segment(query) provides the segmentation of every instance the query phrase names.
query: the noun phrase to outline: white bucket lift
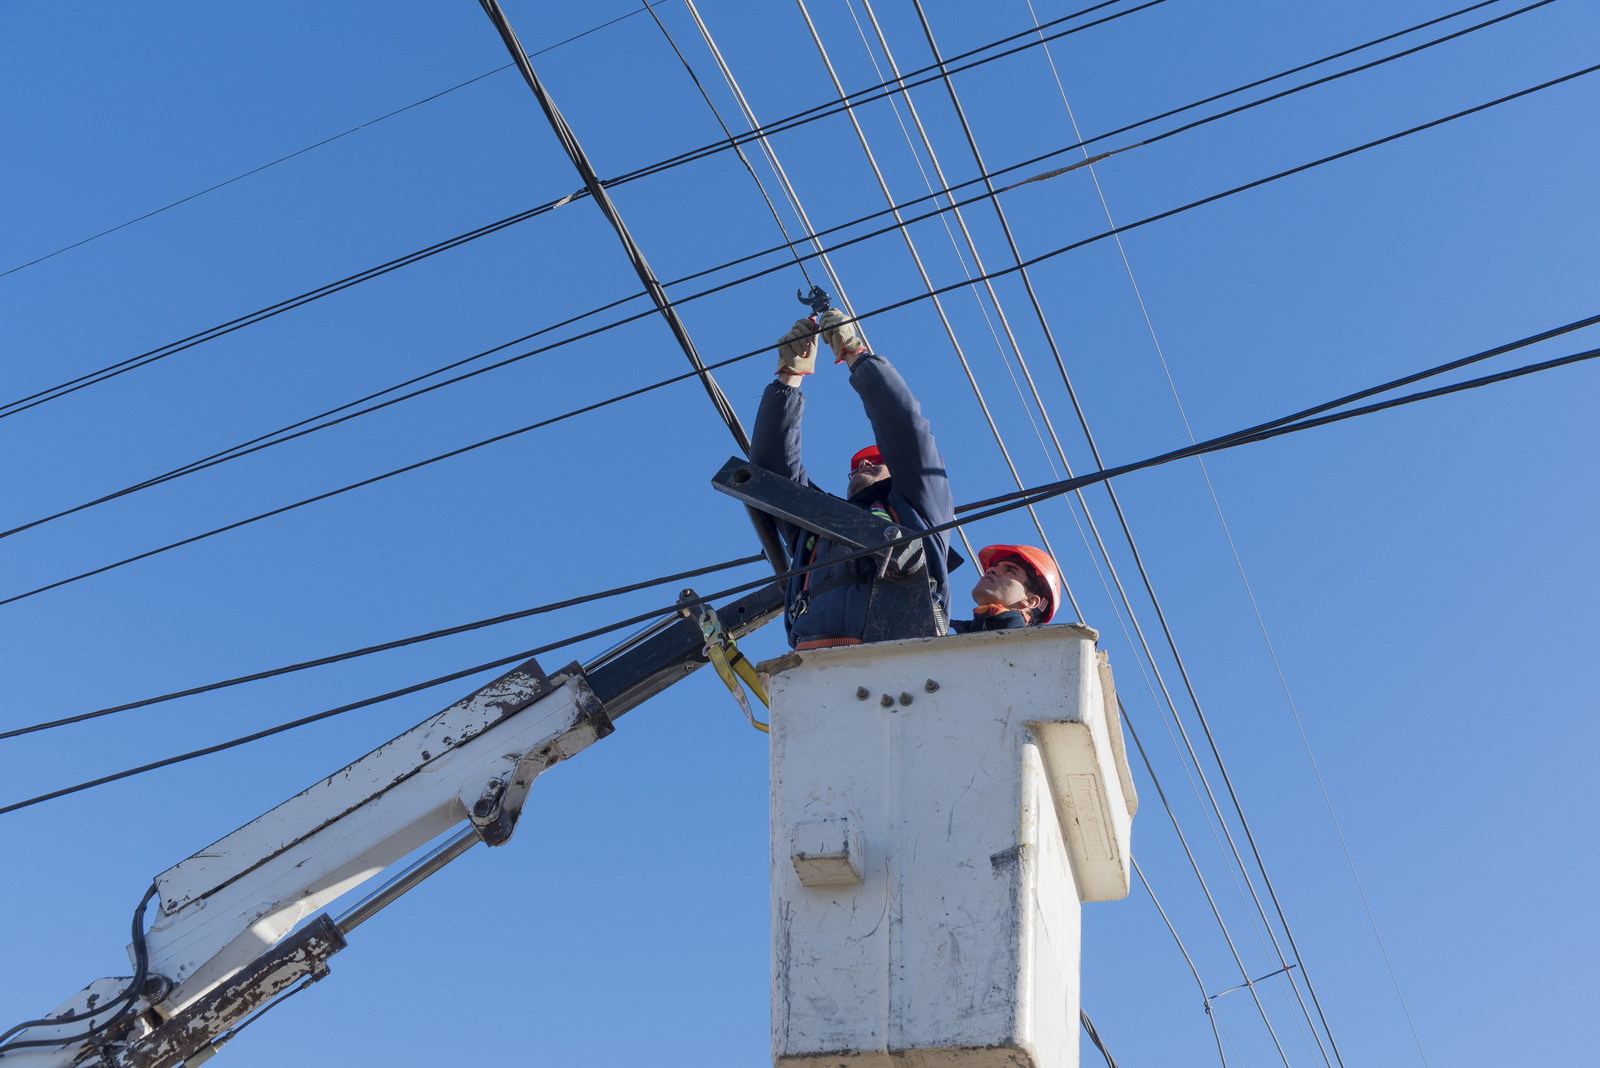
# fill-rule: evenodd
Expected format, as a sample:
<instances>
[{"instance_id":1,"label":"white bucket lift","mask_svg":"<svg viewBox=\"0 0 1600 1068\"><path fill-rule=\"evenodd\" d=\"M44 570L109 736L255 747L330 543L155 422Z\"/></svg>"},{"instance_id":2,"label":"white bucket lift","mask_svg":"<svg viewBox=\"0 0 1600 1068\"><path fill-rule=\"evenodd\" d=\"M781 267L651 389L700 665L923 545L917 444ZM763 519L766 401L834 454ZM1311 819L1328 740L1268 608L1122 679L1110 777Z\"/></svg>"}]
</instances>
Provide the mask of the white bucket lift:
<instances>
[{"instance_id":1,"label":"white bucket lift","mask_svg":"<svg viewBox=\"0 0 1600 1068\"><path fill-rule=\"evenodd\" d=\"M1111 675L1089 627L1066 625L805 651L769 663L771 710L772 1042L777 1068L860 1066L1074 1068L1078 1063L1080 902L1121 899L1129 892L1131 819L1137 804L1125 754Z\"/></svg>"}]
</instances>

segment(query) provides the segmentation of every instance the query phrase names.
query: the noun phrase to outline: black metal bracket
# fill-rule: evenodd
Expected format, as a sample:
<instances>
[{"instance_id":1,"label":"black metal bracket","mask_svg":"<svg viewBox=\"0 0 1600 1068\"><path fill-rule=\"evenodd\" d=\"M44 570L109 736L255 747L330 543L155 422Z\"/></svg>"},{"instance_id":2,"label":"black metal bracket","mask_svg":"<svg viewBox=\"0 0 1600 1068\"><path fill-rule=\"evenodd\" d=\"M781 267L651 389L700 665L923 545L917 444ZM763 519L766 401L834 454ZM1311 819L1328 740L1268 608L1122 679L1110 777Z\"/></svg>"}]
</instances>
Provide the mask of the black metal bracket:
<instances>
[{"instance_id":1,"label":"black metal bracket","mask_svg":"<svg viewBox=\"0 0 1600 1068\"><path fill-rule=\"evenodd\" d=\"M804 486L735 456L712 479L713 487L755 509L823 537L856 549L903 542L917 534L813 487ZM880 565L880 574L873 581L862 642L942 635L926 568L902 579L886 575Z\"/></svg>"}]
</instances>

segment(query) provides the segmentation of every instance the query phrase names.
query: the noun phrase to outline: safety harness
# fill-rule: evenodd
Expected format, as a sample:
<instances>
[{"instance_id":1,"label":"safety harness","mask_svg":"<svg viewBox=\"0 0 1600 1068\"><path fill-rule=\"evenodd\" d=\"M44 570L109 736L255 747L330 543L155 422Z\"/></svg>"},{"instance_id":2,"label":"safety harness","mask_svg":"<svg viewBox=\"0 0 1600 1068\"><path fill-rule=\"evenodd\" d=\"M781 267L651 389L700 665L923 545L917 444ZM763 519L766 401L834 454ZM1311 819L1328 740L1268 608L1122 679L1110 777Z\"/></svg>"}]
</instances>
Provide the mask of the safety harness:
<instances>
[{"instance_id":1,"label":"safety harness","mask_svg":"<svg viewBox=\"0 0 1600 1068\"><path fill-rule=\"evenodd\" d=\"M925 569L925 547L922 539L918 536L874 555L855 558L839 577L821 585L813 586L812 579L816 572L808 570L803 577L800 591L791 601L788 614L791 625L808 611L811 600L835 589L857 585L870 585L881 579L902 579ZM803 650L861 644L861 638L838 637L805 640L796 644L796 649ZM897 510L887 501L875 501L868 507L871 514L887 523L901 525ZM815 563L819 538L812 532L804 541L798 566L808 567ZM933 603L936 620L941 631L947 626L936 596Z\"/></svg>"}]
</instances>

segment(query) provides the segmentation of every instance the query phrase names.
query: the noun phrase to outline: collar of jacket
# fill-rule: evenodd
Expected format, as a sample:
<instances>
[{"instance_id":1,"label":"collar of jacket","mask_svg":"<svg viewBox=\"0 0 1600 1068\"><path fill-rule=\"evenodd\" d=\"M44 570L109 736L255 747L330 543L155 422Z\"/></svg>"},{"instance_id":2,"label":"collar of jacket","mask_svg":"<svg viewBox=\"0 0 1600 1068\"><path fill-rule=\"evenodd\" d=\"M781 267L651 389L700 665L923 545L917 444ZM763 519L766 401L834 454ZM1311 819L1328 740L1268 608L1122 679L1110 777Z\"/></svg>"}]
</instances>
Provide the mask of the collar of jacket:
<instances>
[{"instance_id":1,"label":"collar of jacket","mask_svg":"<svg viewBox=\"0 0 1600 1068\"><path fill-rule=\"evenodd\" d=\"M974 606L972 624L975 629L986 630L1019 628L1029 626L1026 615L1022 611L995 605Z\"/></svg>"}]
</instances>

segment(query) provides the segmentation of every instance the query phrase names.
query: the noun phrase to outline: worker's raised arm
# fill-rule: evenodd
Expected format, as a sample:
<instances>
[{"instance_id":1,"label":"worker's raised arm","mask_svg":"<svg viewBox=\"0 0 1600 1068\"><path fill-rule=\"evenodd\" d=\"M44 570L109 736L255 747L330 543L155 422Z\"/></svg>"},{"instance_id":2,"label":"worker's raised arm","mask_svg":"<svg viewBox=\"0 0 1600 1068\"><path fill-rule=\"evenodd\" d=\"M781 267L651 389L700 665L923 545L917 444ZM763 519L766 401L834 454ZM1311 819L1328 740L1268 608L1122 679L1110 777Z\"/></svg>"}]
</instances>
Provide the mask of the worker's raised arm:
<instances>
[{"instance_id":1,"label":"worker's raised arm","mask_svg":"<svg viewBox=\"0 0 1600 1068\"><path fill-rule=\"evenodd\" d=\"M801 459L801 421L805 399L799 387L805 375L813 373L817 348L816 326L808 319L799 319L778 343L779 362L777 380L767 386L762 395L751 443L750 459L756 465L804 485L811 485Z\"/></svg>"},{"instance_id":2,"label":"worker's raised arm","mask_svg":"<svg viewBox=\"0 0 1600 1068\"><path fill-rule=\"evenodd\" d=\"M934 440L929 423L903 377L884 357L865 351L851 360L851 383L860 396L883 461L889 469L894 488L932 527L954 520L954 503L945 464Z\"/></svg>"},{"instance_id":3,"label":"worker's raised arm","mask_svg":"<svg viewBox=\"0 0 1600 1068\"><path fill-rule=\"evenodd\" d=\"M763 392L751 439L750 461L760 467L793 480L802 485L811 485L801 458L801 421L806 397L798 387L774 381Z\"/></svg>"}]
</instances>

